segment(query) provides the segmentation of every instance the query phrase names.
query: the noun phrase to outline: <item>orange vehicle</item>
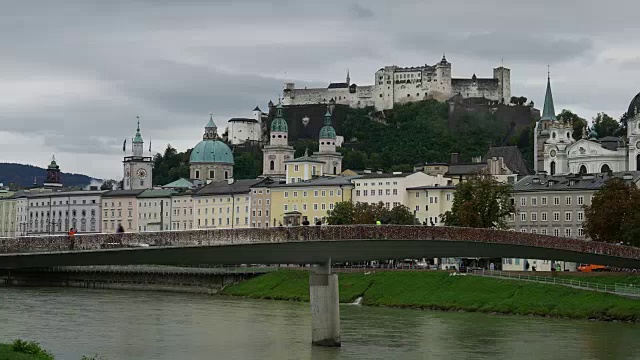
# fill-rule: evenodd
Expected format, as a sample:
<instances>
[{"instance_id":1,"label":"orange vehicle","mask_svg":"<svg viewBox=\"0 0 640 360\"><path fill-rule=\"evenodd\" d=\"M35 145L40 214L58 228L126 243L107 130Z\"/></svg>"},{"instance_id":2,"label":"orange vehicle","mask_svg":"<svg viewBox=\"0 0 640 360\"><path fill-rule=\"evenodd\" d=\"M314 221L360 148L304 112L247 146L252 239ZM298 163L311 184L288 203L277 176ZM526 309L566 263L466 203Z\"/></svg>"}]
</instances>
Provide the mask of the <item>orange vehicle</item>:
<instances>
[{"instance_id":1,"label":"orange vehicle","mask_svg":"<svg viewBox=\"0 0 640 360\"><path fill-rule=\"evenodd\" d=\"M587 264L582 264L578 267L578 271L583 272L593 272L604 271L607 269L606 266L601 265Z\"/></svg>"}]
</instances>

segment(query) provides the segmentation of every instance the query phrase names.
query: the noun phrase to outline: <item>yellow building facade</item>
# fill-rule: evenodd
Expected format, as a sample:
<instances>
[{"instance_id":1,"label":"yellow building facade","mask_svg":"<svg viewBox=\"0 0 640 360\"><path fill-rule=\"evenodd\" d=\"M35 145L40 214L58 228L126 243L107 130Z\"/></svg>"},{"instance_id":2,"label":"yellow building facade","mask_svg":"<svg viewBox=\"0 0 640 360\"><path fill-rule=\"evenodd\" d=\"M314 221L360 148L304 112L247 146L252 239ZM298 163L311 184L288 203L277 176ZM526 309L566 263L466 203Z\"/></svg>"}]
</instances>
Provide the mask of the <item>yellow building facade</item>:
<instances>
[{"instance_id":1,"label":"yellow building facade","mask_svg":"<svg viewBox=\"0 0 640 360\"><path fill-rule=\"evenodd\" d=\"M0 198L0 237L14 237L16 234L16 227L17 215L16 211L17 201L15 198L5 197L7 198Z\"/></svg>"},{"instance_id":2,"label":"yellow building facade","mask_svg":"<svg viewBox=\"0 0 640 360\"><path fill-rule=\"evenodd\" d=\"M193 197L195 216L195 226L199 229L226 228L245 228L250 227L251 207L251 198L250 194L252 186L256 186L265 181L265 179L251 179L251 180L223 181L211 183L196 191Z\"/></svg>"}]
</instances>

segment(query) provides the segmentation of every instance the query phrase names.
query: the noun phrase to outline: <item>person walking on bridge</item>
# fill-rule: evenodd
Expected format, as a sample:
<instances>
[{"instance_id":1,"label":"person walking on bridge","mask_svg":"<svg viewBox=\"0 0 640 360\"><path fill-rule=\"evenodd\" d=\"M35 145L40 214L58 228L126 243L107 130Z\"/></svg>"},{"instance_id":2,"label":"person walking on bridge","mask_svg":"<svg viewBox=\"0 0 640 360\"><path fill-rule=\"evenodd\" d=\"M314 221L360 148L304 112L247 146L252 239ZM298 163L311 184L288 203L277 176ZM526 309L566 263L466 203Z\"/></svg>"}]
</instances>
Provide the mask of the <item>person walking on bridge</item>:
<instances>
[{"instance_id":1,"label":"person walking on bridge","mask_svg":"<svg viewBox=\"0 0 640 360\"><path fill-rule=\"evenodd\" d=\"M122 238L124 234L125 231L123 226L121 225L123 224L119 224L116 230L117 235L117 239L120 244L122 244Z\"/></svg>"},{"instance_id":2,"label":"person walking on bridge","mask_svg":"<svg viewBox=\"0 0 640 360\"><path fill-rule=\"evenodd\" d=\"M70 243L69 248L70 246L70 250L74 250L75 242L75 234L77 233L76 229L72 227L72 228L69 229L68 236Z\"/></svg>"}]
</instances>

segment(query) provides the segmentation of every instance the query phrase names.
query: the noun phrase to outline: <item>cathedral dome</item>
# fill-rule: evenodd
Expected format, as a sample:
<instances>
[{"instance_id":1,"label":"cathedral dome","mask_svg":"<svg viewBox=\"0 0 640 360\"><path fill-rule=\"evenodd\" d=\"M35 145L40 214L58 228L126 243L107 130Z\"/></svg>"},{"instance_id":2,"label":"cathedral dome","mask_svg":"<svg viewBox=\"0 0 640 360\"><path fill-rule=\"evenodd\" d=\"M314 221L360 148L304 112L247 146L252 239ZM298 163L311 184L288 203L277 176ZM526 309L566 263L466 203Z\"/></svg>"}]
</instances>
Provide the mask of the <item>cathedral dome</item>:
<instances>
[{"instance_id":1,"label":"cathedral dome","mask_svg":"<svg viewBox=\"0 0 640 360\"><path fill-rule=\"evenodd\" d=\"M271 124L271 131L274 132L288 132L288 126L286 121L282 118L275 118Z\"/></svg>"},{"instance_id":2,"label":"cathedral dome","mask_svg":"<svg viewBox=\"0 0 640 360\"><path fill-rule=\"evenodd\" d=\"M628 117L631 118L635 116L636 115L636 111L640 113L640 93L638 93L632 100L629 106L627 113Z\"/></svg>"},{"instance_id":3,"label":"cathedral dome","mask_svg":"<svg viewBox=\"0 0 640 360\"><path fill-rule=\"evenodd\" d=\"M335 130L332 126L328 125L330 126L325 126L321 128L319 138L324 139L336 139L336 134Z\"/></svg>"},{"instance_id":4,"label":"cathedral dome","mask_svg":"<svg viewBox=\"0 0 640 360\"><path fill-rule=\"evenodd\" d=\"M206 139L198 143L191 152L189 163L223 163L234 164L233 155L230 148L223 142L219 140Z\"/></svg>"}]
</instances>

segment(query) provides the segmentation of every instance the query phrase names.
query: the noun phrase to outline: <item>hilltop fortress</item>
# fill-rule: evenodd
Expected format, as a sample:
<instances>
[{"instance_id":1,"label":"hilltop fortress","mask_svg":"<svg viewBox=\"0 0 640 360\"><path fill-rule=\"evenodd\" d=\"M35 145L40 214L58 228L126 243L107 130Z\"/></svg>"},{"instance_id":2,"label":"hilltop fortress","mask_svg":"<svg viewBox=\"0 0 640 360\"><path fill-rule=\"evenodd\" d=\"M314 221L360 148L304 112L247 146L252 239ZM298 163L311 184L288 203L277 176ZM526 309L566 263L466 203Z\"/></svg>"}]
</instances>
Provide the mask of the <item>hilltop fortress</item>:
<instances>
[{"instance_id":1,"label":"hilltop fortress","mask_svg":"<svg viewBox=\"0 0 640 360\"><path fill-rule=\"evenodd\" d=\"M325 104L334 99L335 103L357 108L373 106L378 110L392 109L394 104L418 101L433 98L443 102L455 96L460 96L464 98L484 98L501 103L508 103L511 97L510 82L510 69L501 66L493 69L493 78L477 78L475 74L470 78L451 78L451 65L443 54L442 60L434 65L428 65L404 68L393 65L379 69L375 74L374 85L359 86L350 82L349 72L347 72L346 82L336 83L330 83L328 88L296 89L294 83L286 83L283 92L283 105L296 105Z\"/></svg>"}]
</instances>

